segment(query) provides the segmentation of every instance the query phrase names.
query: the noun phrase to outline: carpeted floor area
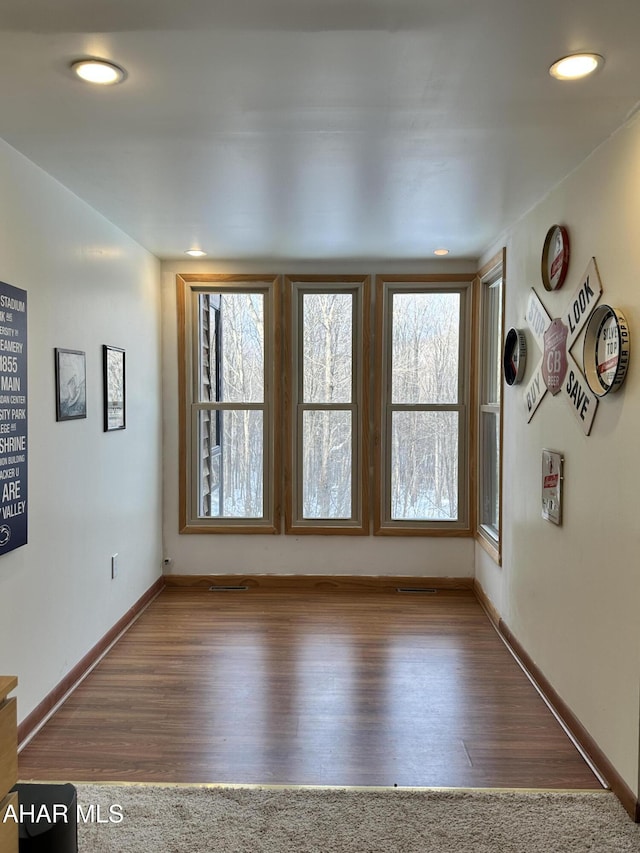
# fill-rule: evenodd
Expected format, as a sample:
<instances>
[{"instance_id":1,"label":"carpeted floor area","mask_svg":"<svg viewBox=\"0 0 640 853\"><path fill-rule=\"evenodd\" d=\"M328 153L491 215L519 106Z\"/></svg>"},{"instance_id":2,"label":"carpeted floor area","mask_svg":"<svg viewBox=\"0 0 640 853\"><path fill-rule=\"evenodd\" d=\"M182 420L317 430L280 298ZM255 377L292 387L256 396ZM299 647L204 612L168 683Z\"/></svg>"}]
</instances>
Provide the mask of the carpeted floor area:
<instances>
[{"instance_id":1,"label":"carpeted floor area","mask_svg":"<svg viewBox=\"0 0 640 853\"><path fill-rule=\"evenodd\" d=\"M631 821L611 792L510 792L442 790L282 788L129 785L78 784L78 802L86 816L91 814L90 806L94 804L93 821L78 824L79 853L232 853L456 853L638 853L640 849L640 827Z\"/></svg>"}]
</instances>

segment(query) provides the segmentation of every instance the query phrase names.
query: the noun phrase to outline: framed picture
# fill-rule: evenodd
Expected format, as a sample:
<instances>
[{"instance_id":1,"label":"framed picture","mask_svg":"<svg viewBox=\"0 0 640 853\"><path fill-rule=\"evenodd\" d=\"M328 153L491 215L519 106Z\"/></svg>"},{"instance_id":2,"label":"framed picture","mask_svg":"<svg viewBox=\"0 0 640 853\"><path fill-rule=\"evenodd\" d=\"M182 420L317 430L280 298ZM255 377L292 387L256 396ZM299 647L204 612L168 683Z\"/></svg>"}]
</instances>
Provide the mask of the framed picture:
<instances>
[{"instance_id":1,"label":"framed picture","mask_svg":"<svg viewBox=\"0 0 640 853\"><path fill-rule=\"evenodd\" d=\"M75 419L86 418L87 414L86 399L86 367L85 352L66 349L55 348L56 406L56 420L61 421Z\"/></svg>"},{"instance_id":2,"label":"framed picture","mask_svg":"<svg viewBox=\"0 0 640 853\"><path fill-rule=\"evenodd\" d=\"M562 497L563 467L564 459L560 453L555 451L544 449L542 453L542 517L557 525L562 524Z\"/></svg>"},{"instance_id":3,"label":"framed picture","mask_svg":"<svg viewBox=\"0 0 640 853\"><path fill-rule=\"evenodd\" d=\"M120 348L104 345L103 350L104 405L104 431L123 430L126 426L125 414L126 402L125 371L125 351Z\"/></svg>"}]
</instances>

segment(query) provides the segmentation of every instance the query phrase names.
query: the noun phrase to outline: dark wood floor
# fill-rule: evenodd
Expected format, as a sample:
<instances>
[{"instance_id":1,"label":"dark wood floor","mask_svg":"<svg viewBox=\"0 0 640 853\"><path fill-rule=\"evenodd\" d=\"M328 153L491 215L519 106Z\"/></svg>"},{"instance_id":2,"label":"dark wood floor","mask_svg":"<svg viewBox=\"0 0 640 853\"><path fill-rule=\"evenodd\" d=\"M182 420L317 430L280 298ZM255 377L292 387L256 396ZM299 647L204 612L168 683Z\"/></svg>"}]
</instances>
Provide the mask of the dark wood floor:
<instances>
[{"instance_id":1,"label":"dark wood floor","mask_svg":"<svg viewBox=\"0 0 640 853\"><path fill-rule=\"evenodd\" d=\"M267 783L346 785L599 788L596 779L505 648L471 593L440 593L436 595L223 593L166 589L19 756L21 779Z\"/></svg>"}]
</instances>

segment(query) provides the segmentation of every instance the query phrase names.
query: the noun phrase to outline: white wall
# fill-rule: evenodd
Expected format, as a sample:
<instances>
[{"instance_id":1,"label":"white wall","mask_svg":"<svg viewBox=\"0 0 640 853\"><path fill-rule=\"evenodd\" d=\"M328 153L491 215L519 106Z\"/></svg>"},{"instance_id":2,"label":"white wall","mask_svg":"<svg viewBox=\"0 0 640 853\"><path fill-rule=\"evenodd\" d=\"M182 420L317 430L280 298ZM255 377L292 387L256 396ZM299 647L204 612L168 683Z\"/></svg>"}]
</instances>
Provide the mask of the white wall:
<instances>
[{"instance_id":1,"label":"white wall","mask_svg":"<svg viewBox=\"0 0 640 853\"><path fill-rule=\"evenodd\" d=\"M161 423L159 262L73 194L6 144L0 141L0 279L28 292L29 472L29 540L26 546L0 557L0 672L19 675L18 706L22 720L153 583L161 572ZM88 418L57 424L55 414L53 349L58 346L86 351ZM127 361L127 429L121 432L104 433L102 406L102 344L124 347ZM110 554L119 553L120 576L110 580Z\"/></svg>"},{"instance_id":2,"label":"white wall","mask_svg":"<svg viewBox=\"0 0 640 853\"><path fill-rule=\"evenodd\" d=\"M558 317L592 256L596 257L603 286L602 302L623 310L630 325L632 359L626 383L620 391L601 400L589 438L584 436L564 399L547 394L529 426L526 422L522 391L541 355L528 333L529 354L524 384L505 389L504 494L504 532L503 569L499 569L476 547L476 575L517 638L603 750L634 792L638 793L640 640L640 507L640 374L637 343L640 332L640 122L637 118L612 137L506 234L507 258L506 325L523 328L528 291L533 286L552 317ZM564 523L559 528L540 518L540 476L542 447L562 451L565 458ZM568 226L572 251L568 278L560 292L546 293L540 280L540 257L546 231L554 222ZM582 336L571 352L582 365ZM504 242L487 251L487 258Z\"/></svg>"},{"instance_id":3,"label":"white wall","mask_svg":"<svg viewBox=\"0 0 640 853\"><path fill-rule=\"evenodd\" d=\"M473 573L473 540L464 538L257 535L247 536L178 534L178 450L176 278L177 273L314 274L419 274L476 271L475 262L425 262L412 264L404 262L371 269L371 264L352 262L317 263L217 263L185 260L162 263L164 414L165 467L164 472L164 554L173 560L167 572L178 574L222 574L231 573L290 574L403 575L445 577L471 577Z\"/></svg>"}]
</instances>

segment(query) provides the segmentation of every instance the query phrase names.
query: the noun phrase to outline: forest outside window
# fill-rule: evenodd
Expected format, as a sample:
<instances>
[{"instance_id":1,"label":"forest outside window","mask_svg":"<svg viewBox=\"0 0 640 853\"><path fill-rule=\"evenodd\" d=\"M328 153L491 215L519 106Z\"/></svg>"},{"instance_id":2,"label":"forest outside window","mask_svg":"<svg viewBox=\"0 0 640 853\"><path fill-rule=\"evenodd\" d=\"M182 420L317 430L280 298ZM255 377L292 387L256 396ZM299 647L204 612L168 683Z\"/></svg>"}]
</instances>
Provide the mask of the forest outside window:
<instances>
[{"instance_id":1,"label":"forest outside window","mask_svg":"<svg viewBox=\"0 0 640 853\"><path fill-rule=\"evenodd\" d=\"M376 367L376 428L378 432L375 461L376 533L403 535L421 533L460 535L469 532L468 480L471 281L422 277L414 280L380 277L377 284L376 303L377 362Z\"/></svg>"},{"instance_id":2,"label":"forest outside window","mask_svg":"<svg viewBox=\"0 0 640 853\"><path fill-rule=\"evenodd\" d=\"M367 533L369 528L368 489L368 397L369 281L367 277L307 277L285 280L285 331L289 354L285 364L287 409L285 414L287 438L285 481L287 533Z\"/></svg>"},{"instance_id":3,"label":"forest outside window","mask_svg":"<svg viewBox=\"0 0 640 853\"><path fill-rule=\"evenodd\" d=\"M229 279L222 276L199 276L195 282L188 276L178 277L179 311L183 319L181 326L180 367L183 404L180 441L181 525L182 532L276 532L277 478L274 473L278 447L274 419L278 406L276 392L279 375L274 321L278 314L277 281L257 278Z\"/></svg>"},{"instance_id":4,"label":"forest outside window","mask_svg":"<svg viewBox=\"0 0 640 853\"><path fill-rule=\"evenodd\" d=\"M178 275L179 425L179 520L182 533L281 533L294 534L368 534L370 526L369 494L372 490L374 531L378 535L469 535L469 448L472 429L470 397L471 346L470 331L473 276L378 277L375 298L375 366L369 364L371 290L369 276L292 276L284 279L284 309L279 305L283 282L278 276ZM374 452L370 460L368 438L372 416L375 436ZM369 408L370 390L375 394L374 412Z\"/></svg>"}]
</instances>

